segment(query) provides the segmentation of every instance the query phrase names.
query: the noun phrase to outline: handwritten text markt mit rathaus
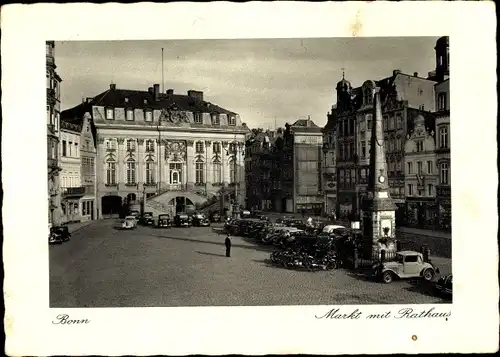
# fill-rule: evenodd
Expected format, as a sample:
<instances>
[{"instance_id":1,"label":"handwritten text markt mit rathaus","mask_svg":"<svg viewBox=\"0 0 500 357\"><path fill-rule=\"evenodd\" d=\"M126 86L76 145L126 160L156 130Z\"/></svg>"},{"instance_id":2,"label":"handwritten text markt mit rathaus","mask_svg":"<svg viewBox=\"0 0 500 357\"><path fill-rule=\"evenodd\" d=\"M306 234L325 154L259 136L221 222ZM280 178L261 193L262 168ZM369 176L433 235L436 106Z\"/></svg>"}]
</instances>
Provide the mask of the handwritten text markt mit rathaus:
<instances>
[{"instance_id":1,"label":"handwritten text markt mit rathaus","mask_svg":"<svg viewBox=\"0 0 500 357\"><path fill-rule=\"evenodd\" d=\"M378 313L366 314L363 316L367 319L385 319L389 318L402 319L435 318L447 318L451 316L451 311L443 312L437 312L433 306L432 308L419 311L412 308L403 308L394 313L390 310L383 313ZM350 320L360 319L363 314L363 312L358 309L347 313L342 312L339 308L334 308L322 315L314 315L318 319L327 319Z\"/></svg>"}]
</instances>

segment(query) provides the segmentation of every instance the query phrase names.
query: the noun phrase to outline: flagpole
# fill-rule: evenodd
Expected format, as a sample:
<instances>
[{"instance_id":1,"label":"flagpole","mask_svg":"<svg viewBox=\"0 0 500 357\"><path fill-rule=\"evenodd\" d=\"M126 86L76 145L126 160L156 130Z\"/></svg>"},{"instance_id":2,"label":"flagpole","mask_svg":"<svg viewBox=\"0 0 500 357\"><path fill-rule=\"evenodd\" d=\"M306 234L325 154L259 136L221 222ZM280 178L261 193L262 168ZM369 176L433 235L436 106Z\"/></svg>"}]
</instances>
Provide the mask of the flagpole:
<instances>
[{"instance_id":1,"label":"flagpole","mask_svg":"<svg viewBox=\"0 0 500 357\"><path fill-rule=\"evenodd\" d=\"M164 48L162 48L162 93L164 93Z\"/></svg>"}]
</instances>

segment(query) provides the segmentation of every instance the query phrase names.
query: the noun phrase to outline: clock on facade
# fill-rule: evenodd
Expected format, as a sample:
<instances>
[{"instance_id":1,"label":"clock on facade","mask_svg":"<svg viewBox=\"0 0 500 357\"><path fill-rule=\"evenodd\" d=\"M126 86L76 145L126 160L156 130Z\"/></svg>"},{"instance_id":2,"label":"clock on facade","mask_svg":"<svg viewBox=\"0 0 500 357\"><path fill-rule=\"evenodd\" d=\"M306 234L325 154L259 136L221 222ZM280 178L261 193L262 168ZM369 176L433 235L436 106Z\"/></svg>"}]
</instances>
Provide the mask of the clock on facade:
<instances>
[{"instance_id":1,"label":"clock on facade","mask_svg":"<svg viewBox=\"0 0 500 357\"><path fill-rule=\"evenodd\" d=\"M378 179L380 183L384 183L385 181L385 177L382 175L380 175Z\"/></svg>"}]
</instances>

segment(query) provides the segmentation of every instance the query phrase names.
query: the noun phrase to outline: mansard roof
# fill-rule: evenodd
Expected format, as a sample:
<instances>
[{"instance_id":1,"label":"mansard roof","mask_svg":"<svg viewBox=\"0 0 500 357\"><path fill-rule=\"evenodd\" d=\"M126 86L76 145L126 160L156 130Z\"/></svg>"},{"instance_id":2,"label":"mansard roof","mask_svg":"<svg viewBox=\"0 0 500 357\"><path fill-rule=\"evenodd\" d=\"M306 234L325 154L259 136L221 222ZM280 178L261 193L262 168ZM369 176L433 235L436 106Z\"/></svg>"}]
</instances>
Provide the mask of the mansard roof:
<instances>
[{"instance_id":1,"label":"mansard roof","mask_svg":"<svg viewBox=\"0 0 500 357\"><path fill-rule=\"evenodd\" d=\"M145 108L156 109L165 109L175 105L182 111L235 115L237 114L219 106L188 95L176 94L170 94L160 93L158 100L155 100L154 92L124 89L111 89L111 88L94 97L91 102L94 106L104 106L128 108L147 109Z\"/></svg>"}]
</instances>

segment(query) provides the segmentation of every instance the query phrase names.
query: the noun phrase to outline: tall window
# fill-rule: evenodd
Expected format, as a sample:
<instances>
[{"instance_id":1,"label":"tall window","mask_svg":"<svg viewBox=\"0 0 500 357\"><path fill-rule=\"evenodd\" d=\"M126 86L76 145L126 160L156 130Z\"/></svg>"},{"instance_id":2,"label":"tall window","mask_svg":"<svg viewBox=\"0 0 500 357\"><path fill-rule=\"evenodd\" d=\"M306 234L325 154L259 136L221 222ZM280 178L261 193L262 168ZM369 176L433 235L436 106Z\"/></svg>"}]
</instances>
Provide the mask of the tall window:
<instances>
[{"instance_id":1,"label":"tall window","mask_svg":"<svg viewBox=\"0 0 500 357\"><path fill-rule=\"evenodd\" d=\"M91 157L88 158L89 168L89 174L93 175L94 173L95 175L95 158Z\"/></svg>"},{"instance_id":2,"label":"tall window","mask_svg":"<svg viewBox=\"0 0 500 357\"><path fill-rule=\"evenodd\" d=\"M126 164L126 175L127 175L126 179L126 183L129 184L136 184L136 164L134 160L133 159L129 159Z\"/></svg>"},{"instance_id":3,"label":"tall window","mask_svg":"<svg viewBox=\"0 0 500 357\"><path fill-rule=\"evenodd\" d=\"M74 143L75 147L74 150L75 148L75 157L79 157L78 143Z\"/></svg>"},{"instance_id":4,"label":"tall window","mask_svg":"<svg viewBox=\"0 0 500 357\"><path fill-rule=\"evenodd\" d=\"M155 144L153 140L147 140L146 143L146 152L154 152L155 150L155 145L153 144Z\"/></svg>"},{"instance_id":5,"label":"tall window","mask_svg":"<svg viewBox=\"0 0 500 357\"><path fill-rule=\"evenodd\" d=\"M422 174L422 163L423 162L419 161L417 163L417 171L419 175Z\"/></svg>"},{"instance_id":6,"label":"tall window","mask_svg":"<svg viewBox=\"0 0 500 357\"><path fill-rule=\"evenodd\" d=\"M412 184L408 184L407 186L408 190L408 196L412 196L413 194L413 186Z\"/></svg>"},{"instance_id":7,"label":"tall window","mask_svg":"<svg viewBox=\"0 0 500 357\"><path fill-rule=\"evenodd\" d=\"M195 164L195 180L196 184L202 184L205 182L204 177L204 162L200 159L198 159Z\"/></svg>"},{"instance_id":8,"label":"tall window","mask_svg":"<svg viewBox=\"0 0 500 357\"><path fill-rule=\"evenodd\" d=\"M214 161L212 166L213 168L213 183L222 183L222 166L220 161L216 160L217 161Z\"/></svg>"},{"instance_id":9,"label":"tall window","mask_svg":"<svg viewBox=\"0 0 500 357\"><path fill-rule=\"evenodd\" d=\"M71 157L72 157L72 150L73 142L69 141L68 144L68 156Z\"/></svg>"},{"instance_id":10,"label":"tall window","mask_svg":"<svg viewBox=\"0 0 500 357\"><path fill-rule=\"evenodd\" d=\"M106 141L106 147L108 151L112 151L116 150L116 141L112 139Z\"/></svg>"},{"instance_id":11,"label":"tall window","mask_svg":"<svg viewBox=\"0 0 500 357\"><path fill-rule=\"evenodd\" d=\"M396 125L397 129L401 129L403 128L403 124L401 115L399 114L397 114L396 119Z\"/></svg>"},{"instance_id":12,"label":"tall window","mask_svg":"<svg viewBox=\"0 0 500 357\"><path fill-rule=\"evenodd\" d=\"M106 184L108 185L112 185L116 184L116 163L114 162L107 162L107 169Z\"/></svg>"},{"instance_id":13,"label":"tall window","mask_svg":"<svg viewBox=\"0 0 500 357\"><path fill-rule=\"evenodd\" d=\"M236 117L232 115L230 116L229 116L228 120L228 124L233 126L236 125Z\"/></svg>"},{"instance_id":14,"label":"tall window","mask_svg":"<svg viewBox=\"0 0 500 357\"><path fill-rule=\"evenodd\" d=\"M154 179L154 162L151 160L150 160L146 162L146 184L154 184L155 180Z\"/></svg>"},{"instance_id":15,"label":"tall window","mask_svg":"<svg viewBox=\"0 0 500 357\"><path fill-rule=\"evenodd\" d=\"M127 151L135 151L136 149L136 144L135 140L131 139L128 139L127 142Z\"/></svg>"},{"instance_id":16,"label":"tall window","mask_svg":"<svg viewBox=\"0 0 500 357\"><path fill-rule=\"evenodd\" d=\"M432 161L427 161L427 172L428 174L432 174L433 172Z\"/></svg>"},{"instance_id":17,"label":"tall window","mask_svg":"<svg viewBox=\"0 0 500 357\"><path fill-rule=\"evenodd\" d=\"M433 185L431 184L429 184L427 185L428 189L428 196L432 196L433 194Z\"/></svg>"},{"instance_id":18,"label":"tall window","mask_svg":"<svg viewBox=\"0 0 500 357\"><path fill-rule=\"evenodd\" d=\"M418 152L422 152L423 150L423 142L422 140L418 140L417 142L416 140L416 151Z\"/></svg>"},{"instance_id":19,"label":"tall window","mask_svg":"<svg viewBox=\"0 0 500 357\"><path fill-rule=\"evenodd\" d=\"M213 145L213 153L215 154L219 154L221 151L221 143L219 142L214 142Z\"/></svg>"},{"instance_id":20,"label":"tall window","mask_svg":"<svg viewBox=\"0 0 500 357\"><path fill-rule=\"evenodd\" d=\"M445 110L446 108L446 93L439 93L438 96L438 110Z\"/></svg>"},{"instance_id":21,"label":"tall window","mask_svg":"<svg viewBox=\"0 0 500 357\"><path fill-rule=\"evenodd\" d=\"M133 109L127 109L126 112L126 120L129 121L133 121L134 119L134 113Z\"/></svg>"},{"instance_id":22,"label":"tall window","mask_svg":"<svg viewBox=\"0 0 500 357\"><path fill-rule=\"evenodd\" d=\"M447 185L449 182L449 168L448 163L441 163L440 168L440 183L443 184Z\"/></svg>"},{"instance_id":23,"label":"tall window","mask_svg":"<svg viewBox=\"0 0 500 357\"><path fill-rule=\"evenodd\" d=\"M204 151L204 143L200 141L197 141L195 147L196 154L197 153L203 153Z\"/></svg>"},{"instance_id":24,"label":"tall window","mask_svg":"<svg viewBox=\"0 0 500 357\"><path fill-rule=\"evenodd\" d=\"M67 151L66 140L62 140L62 155L63 157L67 156Z\"/></svg>"},{"instance_id":25,"label":"tall window","mask_svg":"<svg viewBox=\"0 0 500 357\"><path fill-rule=\"evenodd\" d=\"M439 147L442 148L448 148L448 129L447 127L443 127L439 129Z\"/></svg>"},{"instance_id":26,"label":"tall window","mask_svg":"<svg viewBox=\"0 0 500 357\"><path fill-rule=\"evenodd\" d=\"M233 158L229 163L229 167L230 183L236 183L236 179L235 162Z\"/></svg>"},{"instance_id":27,"label":"tall window","mask_svg":"<svg viewBox=\"0 0 500 357\"><path fill-rule=\"evenodd\" d=\"M361 158L365 158L366 154L366 143L365 141L361 141Z\"/></svg>"},{"instance_id":28,"label":"tall window","mask_svg":"<svg viewBox=\"0 0 500 357\"><path fill-rule=\"evenodd\" d=\"M114 118L114 109L112 108L107 108L106 111L106 119L109 120L113 120Z\"/></svg>"},{"instance_id":29,"label":"tall window","mask_svg":"<svg viewBox=\"0 0 500 357\"><path fill-rule=\"evenodd\" d=\"M369 119L367 121L367 130L372 130L372 121L373 120ZM371 116L370 117L371 119Z\"/></svg>"},{"instance_id":30,"label":"tall window","mask_svg":"<svg viewBox=\"0 0 500 357\"><path fill-rule=\"evenodd\" d=\"M408 162L407 165L407 170L408 174L412 174L413 173L412 170L413 172L412 167L412 162Z\"/></svg>"},{"instance_id":31,"label":"tall window","mask_svg":"<svg viewBox=\"0 0 500 357\"><path fill-rule=\"evenodd\" d=\"M153 114L151 110L146 110L145 113L145 121L148 122L152 122L153 120Z\"/></svg>"}]
</instances>

